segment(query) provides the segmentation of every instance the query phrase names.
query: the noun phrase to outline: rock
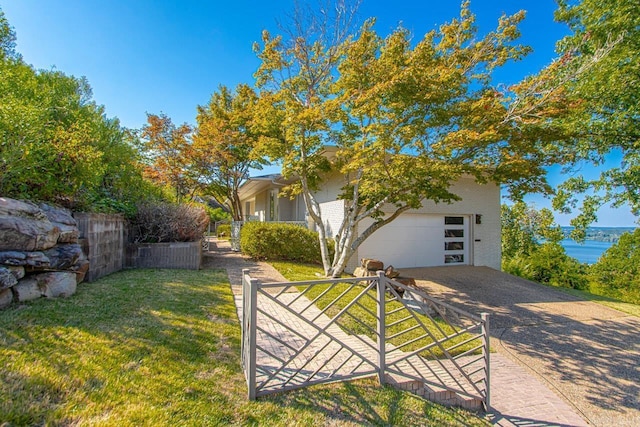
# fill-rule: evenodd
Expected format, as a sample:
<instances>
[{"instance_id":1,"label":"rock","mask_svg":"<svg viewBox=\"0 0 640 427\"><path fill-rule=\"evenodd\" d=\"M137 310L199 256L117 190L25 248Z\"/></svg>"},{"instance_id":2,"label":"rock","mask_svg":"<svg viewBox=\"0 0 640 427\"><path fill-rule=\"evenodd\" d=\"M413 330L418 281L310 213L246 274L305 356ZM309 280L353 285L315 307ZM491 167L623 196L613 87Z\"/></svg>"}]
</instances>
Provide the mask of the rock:
<instances>
[{"instance_id":1,"label":"rock","mask_svg":"<svg viewBox=\"0 0 640 427\"><path fill-rule=\"evenodd\" d=\"M74 271L76 275L76 284L79 284L84 281L84 280L89 269L90 265L89 261L85 258L78 261L71 269L71 271Z\"/></svg>"},{"instance_id":2,"label":"rock","mask_svg":"<svg viewBox=\"0 0 640 427\"><path fill-rule=\"evenodd\" d=\"M68 297L72 295L76 292L76 275L74 272L66 271L64 272L53 272L40 274L33 276L37 281L40 291L41 289L42 296L49 298L64 297Z\"/></svg>"},{"instance_id":3,"label":"rock","mask_svg":"<svg viewBox=\"0 0 640 427\"><path fill-rule=\"evenodd\" d=\"M60 229L60 234L57 240L58 243L78 243L79 232L76 221L68 209L56 207L43 203L42 202L39 206L52 224Z\"/></svg>"},{"instance_id":4,"label":"rock","mask_svg":"<svg viewBox=\"0 0 640 427\"><path fill-rule=\"evenodd\" d=\"M12 289L14 297L17 302L24 302L29 301L40 298L43 295L38 284L37 280L32 277L30 277L19 281Z\"/></svg>"},{"instance_id":5,"label":"rock","mask_svg":"<svg viewBox=\"0 0 640 427\"><path fill-rule=\"evenodd\" d=\"M48 249L55 245L60 234L60 229L52 224L42 210L32 203L0 197L0 251L12 250L33 251Z\"/></svg>"},{"instance_id":6,"label":"rock","mask_svg":"<svg viewBox=\"0 0 640 427\"><path fill-rule=\"evenodd\" d=\"M67 270L74 266L80 258L84 256L80 245L76 243L77 244L59 244L54 247L43 252L44 254L50 261L49 268L59 270Z\"/></svg>"},{"instance_id":7,"label":"rock","mask_svg":"<svg viewBox=\"0 0 640 427\"><path fill-rule=\"evenodd\" d=\"M363 258L362 260L361 258L361 266L367 270L378 271L384 270L384 264L383 262L379 260Z\"/></svg>"},{"instance_id":8,"label":"rock","mask_svg":"<svg viewBox=\"0 0 640 427\"><path fill-rule=\"evenodd\" d=\"M17 278L14 275L9 269L4 267L0 267L0 290L4 290L15 286L18 282Z\"/></svg>"},{"instance_id":9,"label":"rock","mask_svg":"<svg viewBox=\"0 0 640 427\"><path fill-rule=\"evenodd\" d=\"M0 290L0 309L3 309L7 307L12 303L13 299L13 293L11 289Z\"/></svg>"},{"instance_id":10,"label":"rock","mask_svg":"<svg viewBox=\"0 0 640 427\"><path fill-rule=\"evenodd\" d=\"M22 266L6 266L6 267L14 276L17 280L19 280L25 277L25 268Z\"/></svg>"},{"instance_id":11,"label":"rock","mask_svg":"<svg viewBox=\"0 0 640 427\"><path fill-rule=\"evenodd\" d=\"M43 252L28 252L8 251L0 252L0 264L7 266L25 266L37 268L45 268L50 266L50 262L49 258L45 256Z\"/></svg>"},{"instance_id":12,"label":"rock","mask_svg":"<svg viewBox=\"0 0 640 427\"><path fill-rule=\"evenodd\" d=\"M391 265L385 269L385 276L389 278L393 279L399 276L400 276L400 272L394 269L395 268Z\"/></svg>"},{"instance_id":13,"label":"rock","mask_svg":"<svg viewBox=\"0 0 640 427\"><path fill-rule=\"evenodd\" d=\"M20 265L26 265L27 254L25 252L11 251L4 251L0 253L0 264L17 266Z\"/></svg>"}]
</instances>

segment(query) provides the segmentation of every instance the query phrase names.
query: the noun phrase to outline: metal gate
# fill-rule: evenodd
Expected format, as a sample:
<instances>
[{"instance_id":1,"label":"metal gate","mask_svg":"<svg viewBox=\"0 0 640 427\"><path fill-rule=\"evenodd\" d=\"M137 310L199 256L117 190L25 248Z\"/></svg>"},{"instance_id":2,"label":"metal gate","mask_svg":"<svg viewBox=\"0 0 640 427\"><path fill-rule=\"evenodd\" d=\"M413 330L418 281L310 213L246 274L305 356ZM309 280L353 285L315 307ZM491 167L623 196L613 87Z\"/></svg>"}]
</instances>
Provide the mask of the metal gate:
<instances>
[{"instance_id":1,"label":"metal gate","mask_svg":"<svg viewBox=\"0 0 640 427\"><path fill-rule=\"evenodd\" d=\"M245 270L243 274L242 329L242 361L247 381L249 398L321 383L347 380L376 375L381 383L388 383L437 402L474 409L488 408L490 403L489 378L489 344L488 315L475 316L432 297L417 289L386 278L382 272L372 277L277 283L260 283Z\"/></svg>"}]
</instances>

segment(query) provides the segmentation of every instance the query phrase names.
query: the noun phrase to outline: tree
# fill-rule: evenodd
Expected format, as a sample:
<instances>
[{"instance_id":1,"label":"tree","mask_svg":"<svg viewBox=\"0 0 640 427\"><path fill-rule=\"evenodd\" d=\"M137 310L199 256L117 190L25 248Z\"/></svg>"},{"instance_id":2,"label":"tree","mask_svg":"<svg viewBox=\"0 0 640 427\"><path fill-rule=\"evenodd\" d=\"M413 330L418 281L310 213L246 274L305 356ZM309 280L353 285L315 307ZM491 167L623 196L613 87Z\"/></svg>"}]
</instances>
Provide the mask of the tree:
<instances>
[{"instance_id":1,"label":"tree","mask_svg":"<svg viewBox=\"0 0 640 427\"><path fill-rule=\"evenodd\" d=\"M191 128L186 122L177 127L172 122L166 114L161 113L160 115L147 114L147 124L143 127L141 135L145 152L147 156L147 165L145 169L145 175L156 183L170 187L174 193L176 199L179 203L184 195L189 195L195 188L195 182L190 172L189 167L192 161Z\"/></svg>"},{"instance_id":2,"label":"tree","mask_svg":"<svg viewBox=\"0 0 640 427\"><path fill-rule=\"evenodd\" d=\"M536 282L571 288L583 289L587 287L586 268L575 259L567 255L565 249L560 243L564 236L563 232L555 222L552 211L545 208L538 210L521 201L511 205L503 205L501 218L502 224L502 269L507 272Z\"/></svg>"},{"instance_id":3,"label":"tree","mask_svg":"<svg viewBox=\"0 0 640 427\"><path fill-rule=\"evenodd\" d=\"M16 37L15 33L13 29L10 25L3 12L0 7L0 59L20 59L20 55L16 52L15 47Z\"/></svg>"},{"instance_id":4,"label":"tree","mask_svg":"<svg viewBox=\"0 0 640 427\"><path fill-rule=\"evenodd\" d=\"M519 256L529 256L544 242L558 243L564 236L562 230L555 222L553 214L550 210L545 208L538 210L521 201L510 205L502 205L501 213L502 235L502 256L504 261Z\"/></svg>"},{"instance_id":5,"label":"tree","mask_svg":"<svg viewBox=\"0 0 640 427\"><path fill-rule=\"evenodd\" d=\"M285 173L300 178L289 190L303 195L310 215L319 231L324 268L327 275L339 275L358 246L376 230L392 221L407 210L420 207L425 199L441 202L453 202L459 197L450 192L451 183L464 175L471 175L479 182L493 181L508 184L515 197L532 190L549 191L543 167L558 160L561 153L545 152L544 148L563 130L548 123L548 118L564 113L566 107L563 91L554 91L542 100L537 91L547 86L546 76L526 80L512 88L500 90L491 85L493 70L511 60L521 59L530 49L514 43L519 36L517 25L524 17L524 13L500 17L497 29L479 39L474 17L467 1L462 5L460 17L429 33L414 46L408 31L400 27L384 40L375 33L373 21L367 21L355 36L349 34L350 10L340 3L333 18L322 12L306 21L296 14L285 39L264 34L259 54L262 64L257 74L258 83L274 91L274 115L281 118L280 135L270 141L270 152L281 159ZM314 192L321 179L331 169L343 175L344 220L335 238L335 257L329 259L325 226ZM327 142L337 146L336 158L330 165L322 150ZM361 227L365 218L374 220L368 227Z\"/></svg>"},{"instance_id":6,"label":"tree","mask_svg":"<svg viewBox=\"0 0 640 427\"><path fill-rule=\"evenodd\" d=\"M578 239L584 238L585 228L597 219L596 212L600 206L610 203L617 208L627 203L634 214L640 216L640 60L637 55L640 50L640 7L636 0L583 0L576 2L560 0L556 19L567 24L572 33L558 43L558 49L569 70L584 69L572 79L565 79L558 72L555 77L560 79L573 104L577 106L569 117L562 119L572 137L562 142L571 148L575 154L570 165L573 169L584 170L593 166L600 167L611 153L620 158L619 165L602 172L599 177L592 179L578 171L561 185L554 201L554 207L568 213L580 205L580 212L571 222L576 228L573 236Z\"/></svg>"},{"instance_id":7,"label":"tree","mask_svg":"<svg viewBox=\"0 0 640 427\"><path fill-rule=\"evenodd\" d=\"M239 85L232 93L226 86L222 86L212 95L209 106L198 106L197 127L194 133L194 168L197 172L199 181L204 184L205 192L210 193L220 204L229 203L233 219L237 221L243 220L243 211L238 192L240 186L248 180L249 169L261 169L266 162L257 152L258 141L260 137L254 126L254 118L258 97L254 90L246 85Z\"/></svg>"},{"instance_id":8,"label":"tree","mask_svg":"<svg viewBox=\"0 0 640 427\"><path fill-rule=\"evenodd\" d=\"M640 228L631 233L626 233L621 236L619 241L605 252L600 258L596 264L592 266L590 272L593 279L596 283L596 290L606 295L617 297L621 297L626 301L631 302L636 304L640 302Z\"/></svg>"},{"instance_id":9,"label":"tree","mask_svg":"<svg viewBox=\"0 0 640 427\"><path fill-rule=\"evenodd\" d=\"M52 202L76 209L127 211L148 187L143 182L137 160L136 152L130 142L129 133L121 127L117 119L110 119L105 116L103 107L92 101L91 89L86 79L66 75L59 71L37 70L25 63L15 49L15 35L0 10L0 125L0 194L11 197Z\"/></svg>"}]
</instances>

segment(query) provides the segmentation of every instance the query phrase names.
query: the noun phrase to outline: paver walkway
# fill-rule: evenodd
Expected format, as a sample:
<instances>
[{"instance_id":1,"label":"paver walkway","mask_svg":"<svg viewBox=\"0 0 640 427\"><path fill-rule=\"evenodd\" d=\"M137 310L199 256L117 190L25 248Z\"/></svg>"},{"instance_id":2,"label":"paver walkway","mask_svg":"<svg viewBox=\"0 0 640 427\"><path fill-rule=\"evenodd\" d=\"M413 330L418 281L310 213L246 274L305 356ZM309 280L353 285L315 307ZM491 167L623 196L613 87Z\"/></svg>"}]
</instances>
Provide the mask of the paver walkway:
<instances>
[{"instance_id":1,"label":"paver walkway","mask_svg":"<svg viewBox=\"0 0 640 427\"><path fill-rule=\"evenodd\" d=\"M492 411L489 416L494 425L503 426L584 426L588 425L573 409L527 370L500 353L491 353L491 395ZM268 264L253 261L231 251L227 242L216 241L212 243L211 252L205 255L204 268L227 268L232 290L236 296L236 303L239 313L241 309L241 285L242 269L249 269L251 276L265 282L277 282L287 280ZM480 312L476 306L471 312Z\"/></svg>"}]
</instances>

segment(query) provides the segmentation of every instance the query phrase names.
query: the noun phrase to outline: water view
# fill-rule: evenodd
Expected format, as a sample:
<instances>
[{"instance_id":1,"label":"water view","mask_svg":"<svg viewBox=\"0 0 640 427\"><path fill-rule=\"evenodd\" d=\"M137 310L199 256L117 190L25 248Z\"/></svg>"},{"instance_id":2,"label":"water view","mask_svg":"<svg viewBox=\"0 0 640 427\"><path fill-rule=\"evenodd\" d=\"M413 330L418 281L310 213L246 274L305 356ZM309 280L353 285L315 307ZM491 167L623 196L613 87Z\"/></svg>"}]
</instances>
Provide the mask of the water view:
<instances>
[{"instance_id":1,"label":"water view","mask_svg":"<svg viewBox=\"0 0 640 427\"><path fill-rule=\"evenodd\" d=\"M596 263L598 259L607 249L614 244L611 242L587 240L582 244L580 244L571 239L565 239L560 242L565 249L567 254L568 255L576 259L582 263L592 264Z\"/></svg>"}]
</instances>

